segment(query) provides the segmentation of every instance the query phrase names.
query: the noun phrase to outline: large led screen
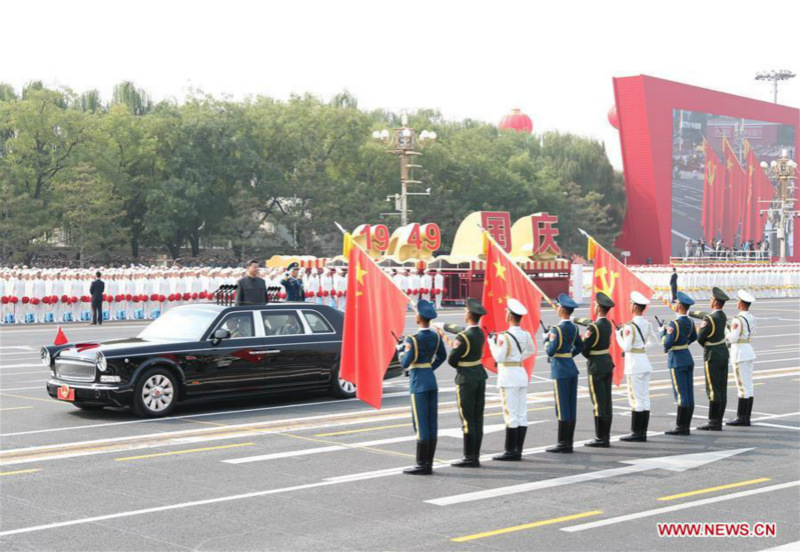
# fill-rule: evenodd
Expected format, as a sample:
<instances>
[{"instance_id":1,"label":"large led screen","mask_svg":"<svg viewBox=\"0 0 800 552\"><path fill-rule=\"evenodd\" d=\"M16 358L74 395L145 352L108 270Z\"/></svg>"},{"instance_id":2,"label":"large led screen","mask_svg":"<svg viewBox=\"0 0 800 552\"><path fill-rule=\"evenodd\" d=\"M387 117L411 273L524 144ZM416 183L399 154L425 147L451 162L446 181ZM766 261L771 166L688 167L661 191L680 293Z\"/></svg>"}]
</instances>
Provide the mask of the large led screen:
<instances>
[{"instance_id":1,"label":"large led screen","mask_svg":"<svg viewBox=\"0 0 800 552\"><path fill-rule=\"evenodd\" d=\"M774 255L777 248L776 236L779 223L776 187L760 163L770 163L784 154L795 160L795 128L789 125L677 109L673 109L672 142L672 197L671 256L676 257L713 255L758 257L758 252L766 250ZM793 256L793 224L788 224L787 255Z\"/></svg>"}]
</instances>

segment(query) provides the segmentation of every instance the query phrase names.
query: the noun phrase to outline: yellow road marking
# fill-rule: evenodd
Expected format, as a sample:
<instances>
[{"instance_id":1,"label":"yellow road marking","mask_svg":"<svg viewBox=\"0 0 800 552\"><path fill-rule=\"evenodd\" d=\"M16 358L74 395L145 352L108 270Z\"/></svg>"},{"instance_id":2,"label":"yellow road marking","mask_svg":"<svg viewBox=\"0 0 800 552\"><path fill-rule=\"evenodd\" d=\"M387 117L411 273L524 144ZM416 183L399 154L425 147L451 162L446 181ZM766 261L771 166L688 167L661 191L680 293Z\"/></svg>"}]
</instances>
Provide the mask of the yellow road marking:
<instances>
[{"instance_id":1,"label":"yellow road marking","mask_svg":"<svg viewBox=\"0 0 800 552\"><path fill-rule=\"evenodd\" d=\"M750 485L771 481L770 478L761 478L729 484L712 487L688 492L661 497L656 500L663 501L667 501L713 492Z\"/></svg>"},{"instance_id":2,"label":"yellow road marking","mask_svg":"<svg viewBox=\"0 0 800 552\"><path fill-rule=\"evenodd\" d=\"M242 443L240 444L235 444L218 446L184 450L136 456L115 458L115 461L124 461L158 457L191 453L241 447L254 445L254 443Z\"/></svg>"},{"instance_id":3,"label":"yellow road marking","mask_svg":"<svg viewBox=\"0 0 800 552\"><path fill-rule=\"evenodd\" d=\"M41 471L41 469L28 469L24 470L20 470L4 472L0 472L0 476L4 476L20 474L31 473Z\"/></svg>"},{"instance_id":4,"label":"yellow road marking","mask_svg":"<svg viewBox=\"0 0 800 552\"><path fill-rule=\"evenodd\" d=\"M13 394L2 392L0 395L5 396L16 398L45 402L52 404L62 404L67 405L72 404L68 401L59 401L53 398L45 399L39 398L20 395Z\"/></svg>"},{"instance_id":5,"label":"yellow road marking","mask_svg":"<svg viewBox=\"0 0 800 552\"><path fill-rule=\"evenodd\" d=\"M597 510L540 521L481 533L451 539L452 542L466 542L483 538L520 531L533 528L579 519L601 514L604 512Z\"/></svg>"},{"instance_id":6,"label":"yellow road marking","mask_svg":"<svg viewBox=\"0 0 800 552\"><path fill-rule=\"evenodd\" d=\"M344 435L358 433L381 430L386 429L404 427L409 427L413 425L410 423L404 423L402 424L386 425L380 426L335 432L316 434L315 433L315 437L326 437Z\"/></svg>"},{"instance_id":7,"label":"yellow road marking","mask_svg":"<svg viewBox=\"0 0 800 552\"><path fill-rule=\"evenodd\" d=\"M0 408L0 411L11 411L15 410L30 409L34 407L30 406L23 406L21 407L14 407Z\"/></svg>"}]
</instances>

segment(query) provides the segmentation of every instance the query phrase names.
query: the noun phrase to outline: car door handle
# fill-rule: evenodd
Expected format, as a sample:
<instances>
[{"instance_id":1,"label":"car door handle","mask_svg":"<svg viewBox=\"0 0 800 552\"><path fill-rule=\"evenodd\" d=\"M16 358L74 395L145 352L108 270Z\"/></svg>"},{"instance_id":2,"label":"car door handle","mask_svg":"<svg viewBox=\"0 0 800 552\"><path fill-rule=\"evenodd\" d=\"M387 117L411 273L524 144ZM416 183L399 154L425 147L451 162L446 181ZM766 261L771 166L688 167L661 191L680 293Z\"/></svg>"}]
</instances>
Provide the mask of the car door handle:
<instances>
[{"instance_id":1,"label":"car door handle","mask_svg":"<svg viewBox=\"0 0 800 552\"><path fill-rule=\"evenodd\" d=\"M251 354L256 355L273 355L278 354L282 351L274 349L269 349L271 350L265 350L251 351Z\"/></svg>"}]
</instances>

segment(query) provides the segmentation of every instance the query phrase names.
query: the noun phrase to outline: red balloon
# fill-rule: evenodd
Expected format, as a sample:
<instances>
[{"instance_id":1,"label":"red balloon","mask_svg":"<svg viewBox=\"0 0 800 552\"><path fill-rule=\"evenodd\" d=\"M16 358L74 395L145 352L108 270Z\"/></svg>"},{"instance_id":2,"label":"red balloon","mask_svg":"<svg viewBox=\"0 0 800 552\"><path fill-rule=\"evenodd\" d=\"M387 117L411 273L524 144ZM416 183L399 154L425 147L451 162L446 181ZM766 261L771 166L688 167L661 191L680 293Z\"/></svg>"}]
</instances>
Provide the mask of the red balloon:
<instances>
[{"instance_id":1,"label":"red balloon","mask_svg":"<svg viewBox=\"0 0 800 552\"><path fill-rule=\"evenodd\" d=\"M616 129L619 129L619 119L616 105L612 105L607 114L609 123Z\"/></svg>"},{"instance_id":2,"label":"red balloon","mask_svg":"<svg viewBox=\"0 0 800 552\"><path fill-rule=\"evenodd\" d=\"M132 299L132 294L128 293L129 294L125 294L124 299L127 301L131 301Z\"/></svg>"},{"instance_id":3,"label":"red balloon","mask_svg":"<svg viewBox=\"0 0 800 552\"><path fill-rule=\"evenodd\" d=\"M9 297L5 296L3 296L1 300L2 304L8 304L9 302Z\"/></svg>"},{"instance_id":4,"label":"red balloon","mask_svg":"<svg viewBox=\"0 0 800 552\"><path fill-rule=\"evenodd\" d=\"M16 296L12 296L11 299L11 303L16 305L18 302L18 298Z\"/></svg>"},{"instance_id":5,"label":"red balloon","mask_svg":"<svg viewBox=\"0 0 800 552\"><path fill-rule=\"evenodd\" d=\"M78 300L77 296L72 296L70 299L70 303L74 303L73 304L78 302Z\"/></svg>"},{"instance_id":6,"label":"red balloon","mask_svg":"<svg viewBox=\"0 0 800 552\"><path fill-rule=\"evenodd\" d=\"M189 300L191 298L191 294L187 292L185 293L184 293L182 297L184 301L185 300Z\"/></svg>"},{"instance_id":7,"label":"red balloon","mask_svg":"<svg viewBox=\"0 0 800 552\"><path fill-rule=\"evenodd\" d=\"M37 298L33 298L31 301L32 304L34 305L38 305L40 302L41 301Z\"/></svg>"},{"instance_id":8,"label":"red balloon","mask_svg":"<svg viewBox=\"0 0 800 552\"><path fill-rule=\"evenodd\" d=\"M61 296L61 301L62 303L66 303L69 302L69 297L65 294Z\"/></svg>"},{"instance_id":9,"label":"red balloon","mask_svg":"<svg viewBox=\"0 0 800 552\"><path fill-rule=\"evenodd\" d=\"M159 302L164 302L166 299L165 295L159 295L158 298Z\"/></svg>"},{"instance_id":10,"label":"red balloon","mask_svg":"<svg viewBox=\"0 0 800 552\"><path fill-rule=\"evenodd\" d=\"M198 294L197 292L193 292L191 296L192 300L197 300L198 298Z\"/></svg>"},{"instance_id":11,"label":"red balloon","mask_svg":"<svg viewBox=\"0 0 800 552\"><path fill-rule=\"evenodd\" d=\"M28 304L30 302L30 298L28 296L24 296L22 299L23 304Z\"/></svg>"},{"instance_id":12,"label":"red balloon","mask_svg":"<svg viewBox=\"0 0 800 552\"><path fill-rule=\"evenodd\" d=\"M199 298L202 299L206 299L208 296L207 292L205 291L203 291L199 293Z\"/></svg>"}]
</instances>

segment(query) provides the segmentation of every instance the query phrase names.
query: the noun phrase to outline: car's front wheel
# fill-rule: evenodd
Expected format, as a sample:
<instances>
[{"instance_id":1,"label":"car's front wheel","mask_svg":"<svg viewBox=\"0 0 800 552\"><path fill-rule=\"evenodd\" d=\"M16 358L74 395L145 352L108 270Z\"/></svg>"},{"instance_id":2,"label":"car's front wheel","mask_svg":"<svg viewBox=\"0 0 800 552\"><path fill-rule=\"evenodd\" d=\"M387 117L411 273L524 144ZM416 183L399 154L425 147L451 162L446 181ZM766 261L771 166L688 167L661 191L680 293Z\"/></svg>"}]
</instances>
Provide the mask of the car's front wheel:
<instances>
[{"instance_id":1,"label":"car's front wheel","mask_svg":"<svg viewBox=\"0 0 800 552\"><path fill-rule=\"evenodd\" d=\"M175 377L169 370L162 368L152 368L144 373L136 386L133 402L133 410L137 415L147 417L159 417L168 415L176 407L178 395L178 386Z\"/></svg>"},{"instance_id":2,"label":"car's front wheel","mask_svg":"<svg viewBox=\"0 0 800 552\"><path fill-rule=\"evenodd\" d=\"M339 367L337 365L332 374L331 393L334 397L346 399L356 397L356 385L353 383L339 377Z\"/></svg>"}]
</instances>

